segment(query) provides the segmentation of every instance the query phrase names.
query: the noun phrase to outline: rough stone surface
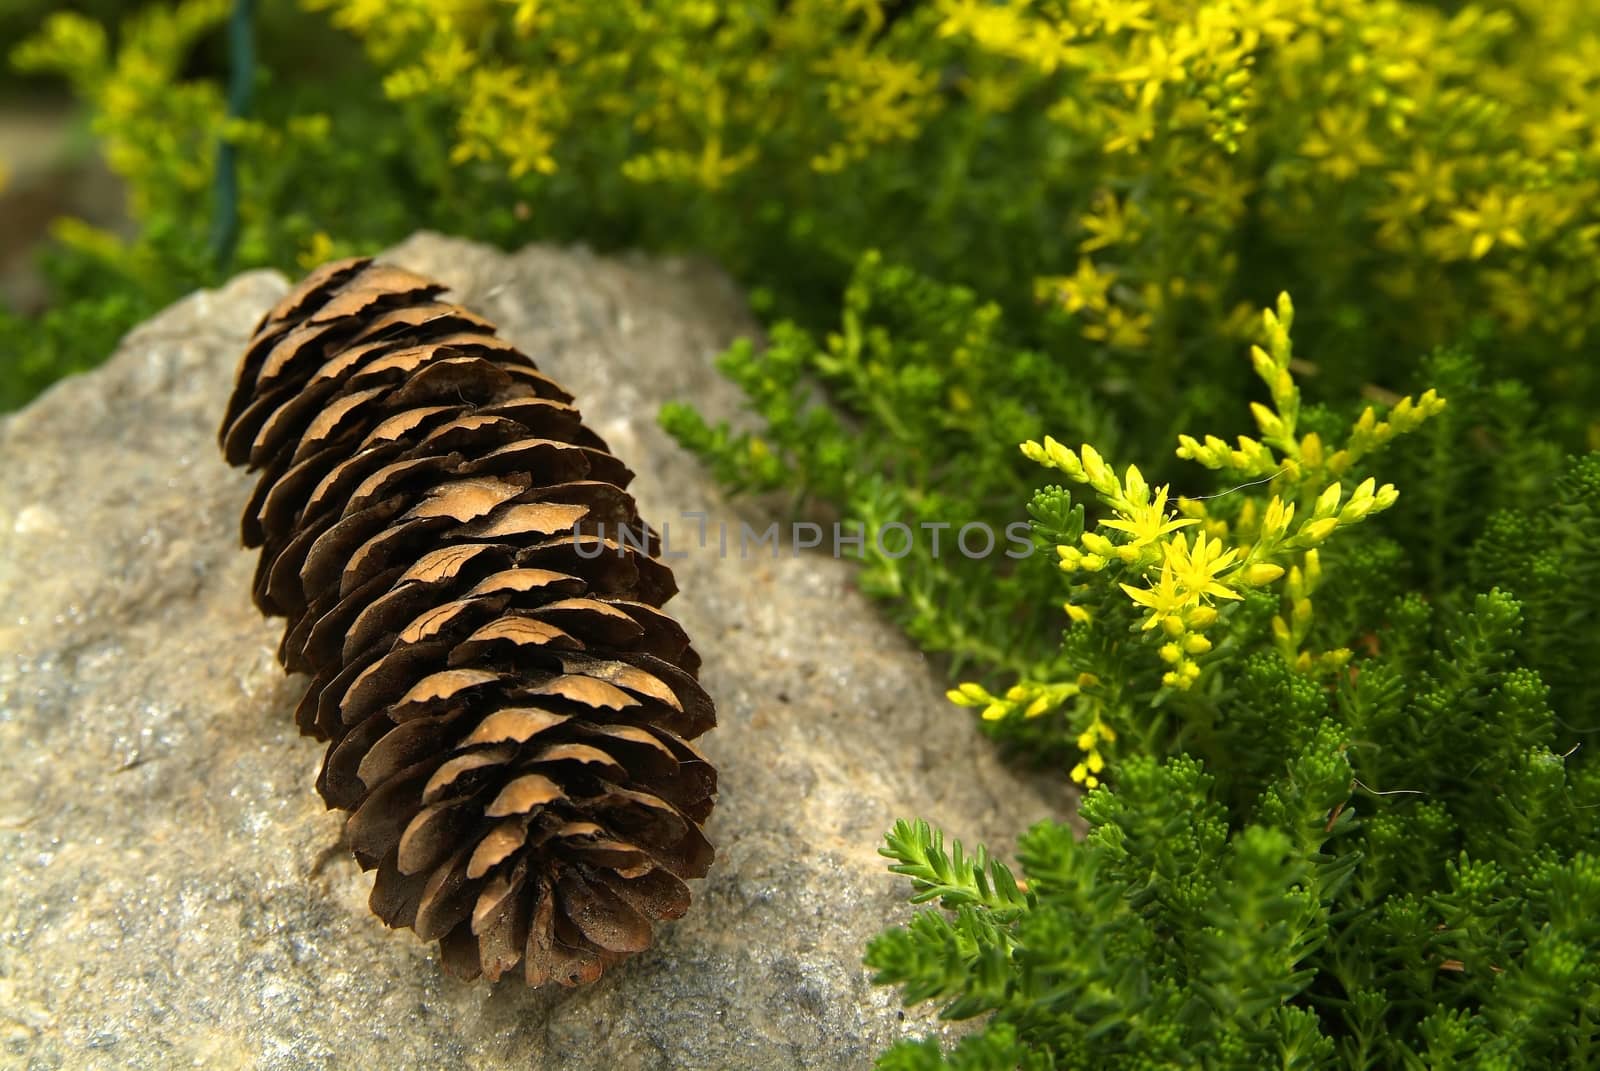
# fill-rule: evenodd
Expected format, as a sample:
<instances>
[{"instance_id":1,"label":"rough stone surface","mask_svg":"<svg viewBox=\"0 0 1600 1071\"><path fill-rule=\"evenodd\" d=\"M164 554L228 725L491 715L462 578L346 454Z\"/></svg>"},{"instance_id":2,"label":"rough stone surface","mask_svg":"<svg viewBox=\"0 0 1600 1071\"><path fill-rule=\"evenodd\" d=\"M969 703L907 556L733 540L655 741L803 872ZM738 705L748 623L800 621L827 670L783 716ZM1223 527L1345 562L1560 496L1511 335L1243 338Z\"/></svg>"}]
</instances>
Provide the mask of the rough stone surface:
<instances>
[{"instance_id":1,"label":"rough stone surface","mask_svg":"<svg viewBox=\"0 0 1600 1071\"><path fill-rule=\"evenodd\" d=\"M251 481L221 464L213 436L243 339L286 282L261 271L185 300L134 332L102 370L65 382L0 426L0 1065L34 1068L725 1068L862 1067L895 1038L932 1029L870 984L859 959L870 935L905 914L903 882L886 874L874 848L895 816L924 814L966 837L1002 838L1066 804L1055 789L1018 779L941 698L938 679L853 588L851 567L824 555L722 560L712 544L675 563L682 593L671 605L705 657L704 682L720 706L721 727L703 741L721 770L721 801L709 827L720 857L687 918L664 928L656 946L582 991L528 991L519 981L470 985L447 978L415 935L385 929L365 907L370 881L340 849L340 816L324 811L312 787L321 747L295 735L290 716L304 679L284 677L273 659L278 627L259 618L247 598L253 558L236 545L236 520ZM442 279L576 394L590 422L640 474L634 486L645 515L688 544L681 512L701 510L732 525L758 516L721 498L705 473L654 424L660 402L688 397L717 415L733 415L738 398L710 367L714 352L752 327L733 288L704 265L612 260L536 247L514 255L422 234L388 258Z\"/></svg>"}]
</instances>

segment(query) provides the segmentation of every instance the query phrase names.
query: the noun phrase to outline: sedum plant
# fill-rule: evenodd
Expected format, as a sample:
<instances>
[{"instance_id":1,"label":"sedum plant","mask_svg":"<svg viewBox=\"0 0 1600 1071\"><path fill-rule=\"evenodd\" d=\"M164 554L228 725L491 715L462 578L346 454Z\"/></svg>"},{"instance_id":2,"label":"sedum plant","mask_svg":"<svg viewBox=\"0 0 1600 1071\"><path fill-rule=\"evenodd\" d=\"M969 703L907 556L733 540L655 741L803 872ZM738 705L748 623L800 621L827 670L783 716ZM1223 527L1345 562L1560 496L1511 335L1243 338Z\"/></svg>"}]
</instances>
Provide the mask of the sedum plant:
<instances>
[{"instance_id":1,"label":"sedum plant","mask_svg":"<svg viewBox=\"0 0 1600 1071\"><path fill-rule=\"evenodd\" d=\"M55 242L40 264L53 292L54 304L35 317L0 308L0 333L17 342L0 349L0 410L18 407L54 380L106 358L126 329L197 286L219 283L236 269L271 265L298 271L329 257L403 236L415 220L427 218L396 191L373 198L371 177L392 159L380 135L337 129L325 110L303 106L297 94L257 93L270 107L254 117L229 117L220 80L193 75L230 14L230 0L184 0L175 4L147 4L107 26L77 11L54 11L29 36L8 50L12 69L28 75L60 78L77 94L105 161L123 182L129 226L108 230L65 216L51 226ZM239 150L238 245L232 258L218 258L213 244L222 209L216 185L219 150L225 140ZM336 239L326 233L333 217L341 218L349 236Z\"/></svg>"},{"instance_id":2,"label":"sedum plant","mask_svg":"<svg viewBox=\"0 0 1600 1071\"><path fill-rule=\"evenodd\" d=\"M948 657L954 664L1023 674L1048 654L1050 609L1035 598L1039 585L1050 583L1054 565L1036 552L1031 538L1017 545L1010 538L1026 518L1011 514L1011 500L1030 466L1011 450L997 456L991 444L998 439L1068 426L1106 441L1115 433L1081 388L1034 389L1053 375L1048 356L1018 347L997 304L867 254L846 288L840 328L820 338L793 323L778 324L763 350L743 341L719 358L718 367L742 388L761 425L758 430L709 424L689 404L670 404L661 415L665 428L706 462L726 485L745 492L791 492L798 511L830 521L840 535L860 535L859 546L839 542L840 551L863 560L860 582L921 647Z\"/></svg>"},{"instance_id":3,"label":"sedum plant","mask_svg":"<svg viewBox=\"0 0 1600 1071\"><path fill-rule=\"evenodd\" d=\"M1345 646L1313 651L1313 594L1324 580L1322 548L1336 533L1390 508L1399 496L1394 486L1361 475L1371 454L1445 409L1445 402L1433 390L1397 401L1382 419L1367 405L1338 445L1299 427L1301 400L1291 369L1293 306L1284 294L1263 317L1265 345L1252 347L1252 363L1273 404L1251 403L1260 437L1239 436L1233 446L1216 436L1180 436L1177 455L1223 473L1235 487L1213 496L1170 500L1170 486L1151 487L1135 464L1120 477L1091 444L1074 453L1049 436L1022 444L1022 455L1088 488L1105 511L1092 526L1068 489L1053 486L1036 495L1030 511L1038 518L1059 518L1058 523L1035 522L1040 540L1051 545L1070 586L1064 608L1072 626L1065 645L1043 676L1022 679L998 696L974 681L949 692L956 705L980 708L985 721L1064 715L1084 755L1071 771L1072 780L1094 788L1121 727L1138 733L1131 746L1145 751L1213 736L1219 700L1235 667L1260 649L1273 649L1299 672L1324 679L1346 667L1352 652ZM1152 652L1166 668L1152 675Z\"/></svg>"},{"instance_id":4,"label":"sedum plant","mask_svg":"<svg viewBox=\"0 0 1600 1071\"><path fill-rule=\"evenodd\" d=\"M866 957L879 983L898 985L908 1003L934 1000L954 1020L989 1014L981 1030L946 1053L933 1041L903 1043L879 1060L883 1068L1538 1068L1591 1066L1600 1056L1600 971L1592 954L1600 937L1600 774L1579 740L1592 731L1525 660L1529 623L1549 610L1495 588L1445 610L1407 594L1387 605L1367 642L1331 680L1318 680L1269 647L1255 650L1234 667L1211 727L1229 746L1131 755L1081 805L1090 832L1081 842L1068 824L1042 823L1020 841L1021 881L980 849L969 859L922 823L898 823L882 852L912 881L914 903L936 903L874 941ZM1573 462L1562 484L1561 515L1592 519L1600 505L1600 454ZM1517 565L1509 579L1534 579Z\"/></svg>"},{"instance_id":5,"label":"sedum plant","mask_svg":"<svg viewBox=\"0 0 1600 1071\"><path fill-rule=\"evenodd\" d=\"M63 77L87 107L91 127L108 165L125 183L128 214L142 226L129 238L65 217L54 225L61 246L78 254L76 278L65 280L73 291L106 291L109 279L151 301L166 302L230 266L213 262L208 242L217 209L214 186L218 151L224 139L240 147L245 161L245 236L241 259L246 264L279 261L310 245L314 229L305 211L316 198L314 185L283 188L287 171L309 176L329 165L329 117L308 112L276 121L227 117L222 85L211 79L185 77L185 70L201 41L220 30L232 6L229 0L183 0L175 5L151 5L123 18L114 34L82 14L63 11L50 16L34 36L18 44L9 57L17 71ZM286 193L302 203L297 212L280 204Z\"/></svg>"},{"instance_id":6,"label":"sedum plant","mask_svg":"<svg viewBox=\"0 0 1600 1071\"><path fill-rule=\"evenodd\" d=\"M1062 561L1069 623L1052 671L996 695L971 682L950 695L1001 727L1051 724L1081 752L1071 776L1090 789L1079 810L1089 833L1047 821L1019 840L1020 877L981 848L969 856L922 822L897 823L882 851L923 909L873 942L866 957L877 981L956 1020L985 1016L979 1029L947 1050L934 1040L906 1042L882 1055L880 1068L1535 1068L1588 1066L1600 1059L1600 976L1592 953L1600 943L1600 777L1591 755L1594 690L1584 669L1600 622L1595 535L1600 517L1600 453L1555 462L1515 384L1485 382L1472 359L1443 352L1427 364L1458 395L1448 407L1433 390L1352 416L1301 405L1293 371L1292 306L1281 298L1251 359L1272 403L1253 406L1258 437L1179 436L1178 457L1214 468L1226 483L1216 495L1174 500L1131 468L1119 476L1091 445L1072 452L1053 439L1026 443L1022 452L1093 492L1087 504L1051 487L1034 499L1035 535ZM1462 481L1495 473L1492 513L1449 498ZM1381 460L1418 481L1416 508L1366 472ZM1467 513L1438 525L1439 502Z\"/></svg>"},{"instance_id":7,"label":"sedum plant","mask_svg":"<svg viewBox=\"0 0 1600 1071\"><path fill-rule=\"evenodd\" d=\"M1335 393L1393 373L1385 365L1478 330L1498 337L1489 359L1521 365L1541 392L1596 392L1600 384L1560 358L1592 338L1597 254L1595 111L1588 47L1600 16L1582 0L1507 0L1458 10L1398 0L1011 0L698 3L459 0L309 0L366 45L395 107L436 121L430 155L525 191L535 221L584 210L572 190L649 242L710 248L738 273L771 287L779 308L816 326L851 266L865 248L1021 309L1033 293L1110 381L1142 385L1127 403L1185 417L1179 370L1228 369L1255 305L1285 284L1318 311L1314 330L1340 357L1323 371Z\"/></svg>"},{"instance_id":8,"label":"sedum plant","mask_svg":"<svg viewBox=\"0 0 1600 1071\"><path fill-rule=\"evenodd\" d=\"M1416 355L1470 340L1493 376L1518 375L1546 404L1567 446L1583 444L1600 390L1587 364L1566 359L1593 339L1598 241L1594 80L1587 78L1597 12L1582 0L1501 0L1459 9L1405 0L1010 0L665 2L275 0L261 4L257 113L245 120L226 118L215 72L222 3L156 3L113 35L85 16L56 12L12 56L30 71L65 76L85 101L114 165L134 186L133 250L69 228L63 235L77 254L131 288L156 278L182 290L228 271L203 255L217 142L234 141L242 159L239 264L291 267L343 250L376 248L424 225L510 245L538 238L709 251L755 288L761 307L818 331L833 321L853 267L867 250L1004 306L1019 347L1069 360L1073 379L1137 436L1216 422L1248 380L1236 357L1260 304L1287 288L1306 303L1325 398L1343 399L1370 385L1401 391L1414 379ZM984 448L997 456L1018 436L998 436ZM338 41L354 34L366 59Z\"/></svg>"},{"instance_id":9,"label":"sedum plant","mask_svg":"<svg viewBox=\"0 0 1600 1071\"><path fill-rule=\"evenodd\" d=\"M988 1015L983 1030L946 1054L933 1042L906 1044L883 1056L882 1067L1584 1067L1593 1054L1595 845L1600 783L1582 747L1593 692L1582 669L1600 617L1594 537L1600 500L1600 454L1562 462L1520 383L1485 380L1479 363L1457 352L1436 353L1425 366L1449 391L1339 409L1303 403L1295 370L1316 369L1293 351L1294 310L1286 298L1266 314L1250 361L1267 397L1251 407L1255 436L1179 436L1176 457L1216 471L1210 494L1177 495L1132 467L1118 474L1092 445L1073 451L1044 436L1019 452L1090 491L1083 502L1061 487L1043 489L1028 506L1038 554L998 581L930 559L918 563L960 608L963 587L1066 607L1066 635L1052 653L1014 627L1028 618L1016 603L988 603L976 627L1006 631L1008 662L971 647L970 665L1033 668L997 695L973 681L952 693L1004 738L1077 752L1072 775L1093 790L1082 807L1091 835L1079 844L1066 824L1046 824L1022 839L1022 884L983 854L944 853L940 835L912 822L896 826L885 851L928 909L874 943L867 962L910 1002L937 1001L952 1019ZM872 452L886 430L944 418L885 372L915 369L926 353L914 325L886 318L871 296L886 286L919 303L950 292L874 264L858 276L844 334L820 342L784 327L765 356L741 347L722 362L755 401L760 431L711 428L681 408L667 422L735 487L814 487L850 517L869 516L855 473L925 481L905 450ZM1012 427L1038 425L1041 394L1020 381L1005 398ZM942 622L903 601L890 607L925 644ZM999 468L964 505L979 515L1014 475ZM1371 472L1377 463L1405 476L1415 507ZM848 388L864 358L880 389ZM817 381L845 400L842 413L816 400ZM976 466L949 485L974 489Z\"/></svg>"},{"instance_id":10,"label":"sedum plant","mask_svg":"<svg viewBox=\"0 0 1600 1071\"><path fill-rule=\"evenodd\" d=\"M866 957L879 983L899 985L908 1002L937 1001L949 1019L989 1014L981 1030L946 1053L933 1041L904 1043L881 1057L882 1068L1281 1068L1584 1067L1596 1062L1600 972L1591 953L1599 937L1600 855L1596 855L1600 784L1592 764L1566 751L1542 681L1513 656L1523 608L1499 590L1440 622L1418 601L1396 606L1396 623L1381 633L1385 650L1334 691L1310 685L1275 655L1260 654L1240 674L1232 717L1271 743L1258 749L1261 776L1216 771L1191 756L1134 758L1119 769L1116 789L1098 788L1082 804L1090 833L1080 842L1069 825L1046 823L1027 832L1018 849L1023 881L981 852L967 861L920 822L897 824L884 850L927 906L909 924L876 938Z\"/></svg>"}]
</instances>

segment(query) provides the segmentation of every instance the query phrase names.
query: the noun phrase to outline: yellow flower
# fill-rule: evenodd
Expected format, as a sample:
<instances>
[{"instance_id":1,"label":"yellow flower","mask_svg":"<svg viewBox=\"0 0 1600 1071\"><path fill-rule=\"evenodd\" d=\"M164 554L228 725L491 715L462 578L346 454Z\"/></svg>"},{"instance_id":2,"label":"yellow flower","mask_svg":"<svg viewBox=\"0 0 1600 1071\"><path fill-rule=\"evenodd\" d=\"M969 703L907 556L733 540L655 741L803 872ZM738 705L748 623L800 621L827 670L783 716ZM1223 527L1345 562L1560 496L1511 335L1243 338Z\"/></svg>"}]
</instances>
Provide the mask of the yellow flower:
<instances>
[{"instance_id":1,"label":"yellow flower","mask_svg":"<svg viewBox=\"0 0 1600 1071\"><path fill-rule=\"evenodd\" d=\"M1096 775L1104 771L1106 763L1100 744L1115 742L1116 734L1097 712L1092 722L1078 737L1076 741L1078 748L1085 753L1084 759L1073 767L1070 773L1071 780L1090 789L1097 787L1099 781Z\"/></svg>"},{"instance_id":2,"label":"yellow flower","mask_svg":"<svg viewBox=\"0 0 1600 1071\"><path fill-rule=\"evenodd\" d=\"M1208 541L1204 533L1198 533L1192 548L1183 534L1163 545L1166 558L1163 573L1172 572L1178 586L1185 594L1188 602L1198 601L1210 596L1237 600L1243 597L1216 578L1233 564L1239 553L1236 548L1224 551L1221 540L1215 539Z\"/></svg>"},{"instance_id":3,"label":"yellow flower","mask_svg":"<svg viewBox=\"0 0 1600 1071\"><path fill-rule=\"evenodd\" d=\"M1165 618L1179 613L1190 601L1189 595L1179 589L1176 576L1171 568L1164 566L1155 586L1151 588L1138 588L1125 584L1118 584L1133 602L1150 610L1150 615L1142 625L1143 630L1153 629Z\"/></svg>"},{"instance_id":4,"label":"yellow flower","mask_svg":"<svg viewBox=\"0 0 1600 1071\"><path fill-rule=\"evenodd\" d=\"M1330 517L1309 522L1301 528L1299 537L1303 542L1314 545L1327 539L1338 526L1339 521L1337 517Z\"/></svg>"},{"instance_id":5,"label":"yellow flower","mask_svg":"<svg viewBox=\"0 0 1600 1071\"><path fill-rule=\"evenodd\" d=\"M966 682L961 684L956 688L947 691L946 696L949 701L958 706L969 707L984 705L994 700L992 696L980 685L974 682Z\"/></svg>"},{"instance_id":6,"label":"yellow flower","mask_svg":"<svg viewBox=\"0 0 1600 1071\"><path fill-rule=\"evenodd\" d=\"M1199 666L1191 660L1183 660L1174 669L1165 673L1161 679L1165 686L1181 690L1187 690L1199 677L1201 672Z\"/></svg>"},{"instance_id":7,"label":"yellow flower","mask_svg":"<svg viewBox=\"0 0 1600 1071\"><path fill-rule=\"evenodd\" d=\"M1525 248L1526 242L1520 227L1527 214L1527 198L1522 195L1505 196L1500 191L1492 191L1481 197L1472 209L1457 209L1451 213L1451 220L1464 232L1471 235L1469 254L1472 260L1480 259L1489 253L1497 243L1520 249Z\"/></svg>"},{"instance_id":8,"label":"yellow flower","mask_svg":"<svg viewBox=\"0 0 1600 1071\"><path fill-rule=\"evenodd\" d=\"M1413 150L1409 168L1394 170L1386 177L1394 188L1405 213L1415 216L1434 204L1447 204L1455 201L1455 163L1437 157L1426 149L1419 147Z\"/></svg>"},{"instance_id":9,"label":"yellow flower","mask_svg":"<svg viewBox=\"0 0 1600 1071\"><path fill-rule=\"evenodd\" d=\"M1129 313L1119 306L1111 306L1106 310L1103 322L1086 324L1081 333L1091 340L1102 341L1113 347L1126 350L1140 350L1149 342L1149 333L1152 317L1146 313Z\"/></svg>"},{"instance_id":10,"label":"yellow flower","mask_svg":"<svg viewBox=\"0 0 1600 1071\"><path fill-rule=\"evenodd\" d=\"M1188 526L1200 523L1198 519L1181 519L1168 515L1165 509L1169 491L1169 487L1163 486L1157 490L1153 501L1146 504L1132 504L1132 508L1117 519L1101 522L1102 526L1127 533L1133 538L1127 546L1134 548L1141 548L1157 541L1164 535Z\"/></svg>"},{"instance_id":11,"label":"yellow flower","mask_svg":"<svg viewBox=\"0 0 1600 1071\"><path fill-rule=\"evenodd\" d=\"M1303 155L1318 161L1322 170L1337 181L1346 182L1362 170L1383 162L1383 155L1366 134L1367 119L1364 112L1349 107L1330 107L1318 112L1316 130L1307 135L1301 146Z\"/></svg>"},{"instance_id":12,"label":"yellow flower","mask_svg":"<svg viewBox=\"0 0 1600 1071\"><path fill-rule=\"evenodd\" d=\"M1137 84L1141 86L1141 101L1148 106L1154 99L1163 83L1180 81L1184 76L1184 64L1179 54L1168 46L1167 41L1158 36L1151 35L1140 39L1143 43L1141 58L1143 62L1124 67L1110 76L1113 80L1126 84Z\"/></svg>"},{"instance_id":13,"label":"yellow flower","mask_svg":"<svg viewBox=\"0 0 1600 1071\"><path fill-rule=\"evenodd\" d=\"M1152 29L1155 24L1151 17L1151 4L1146 0L1100 0L1092 5L1094 16L1099 22L1101 31L1107 35L1116 35L1128 29L1144 31Z\"/></svg>"},{"instance_id":14,"label":"yellow flower","mask_svg":"<svg viewBox=\"0 0 1600 1071\"><path fill-rule=\"evenodd\" d=\"M1284 574L1283 567L1271 562L1259 562L1247 567L1244 571L1244 581L1251 586L1261 586L1273 582Z\"/></svg>"},{"instance_id":15,"label":"yellow flower","mask_svg":"<svg viewBox=\"0 0 1600 1071\"><path fill-rule=\"evenodd\" d=\"M1068 312L1075 313L1085 309L1096 311L1105 309L1110 286L1115 279L1115 271L1100 271L1088 257L1081 257L1076 271L1072 276L1062 276L1040 282L1057 296Z\"/></svg>"},{"instance_id":16,"label":"yellow flower","mask_svg":"<svg viewBox=\"0 0 1600 1071\"><path fill-rule=\"evenodd\" d=\"M309 270L331 259L334 251L334 241L325 231L317 231L308 240L297 258L299 265L304 269Z\"/></svg>"},{"instance_id":17,"label":"yellow flower","mask_svg":"<svg viewBox=\"0 0 1600 1071\"><path fill-rule=\"evenodd\" d=\"M978 0L950 0L941 6L944 18L938 29L940 37L964 36L971 39L982 51L1013 57L1032 64L1047 74L1058 66L1072 53L1068 43L1075 34L1073 27L1065 22L1058 22L1036 9L1030 11L1026 5L999 5Z\"/></svg>"},{"instance_id":18,"label":"yellow flower","mask_svg":"<svg viewBox=\"0 0 1600 1071\"><path fill-rule=\"evenodd\" d=\"M1137 212L1131 205L1125 206L1114 194L1103 190L1096 198L1093 210L1080 218L1080 224L1091 236L1084 239L1079 243L1079 250L1085 253L1131 241L1136 235Z\"/></svg>"}]
</instances>

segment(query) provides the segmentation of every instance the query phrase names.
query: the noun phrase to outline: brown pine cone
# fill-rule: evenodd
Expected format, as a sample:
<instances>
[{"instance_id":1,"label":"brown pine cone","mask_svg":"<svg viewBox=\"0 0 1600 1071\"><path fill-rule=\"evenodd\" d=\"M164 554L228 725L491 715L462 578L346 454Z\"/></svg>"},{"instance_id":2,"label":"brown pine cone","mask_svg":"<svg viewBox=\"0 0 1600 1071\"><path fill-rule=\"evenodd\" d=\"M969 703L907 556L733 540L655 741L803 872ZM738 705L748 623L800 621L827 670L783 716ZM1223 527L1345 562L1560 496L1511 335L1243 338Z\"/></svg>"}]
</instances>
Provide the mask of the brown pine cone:
<instances>
[{"instance_id":1,"label":"brown pine cone","mask_svg":"<svg viewBox=\"0 0 1600 1071\"><path fill-rule=\"evenodd\" d=\"M242 521L243 541L261 550L253 597L264 613L287 617L279 660L313 678L295 716L302 732L329 741L317 787L330 806L348 810L347 841L363 869L378 869L370 905L385 922L439 942L447 970L494 979L520 964L529 985L589 983L608 965L651 944L653 921L681 917L691 900L683 879L704 876L714 854L701 829L715 802L715 770L689 742L715 724L713 705L696 680L699 661L681 627L658 609L677 589L625 487L633 475L582 422L570 396L471 311L438 300L445 287L400 269L357 258L320 267L262 320L244 354L220 434L226 460L262 472Z\"/></svg>"}]
</instances>

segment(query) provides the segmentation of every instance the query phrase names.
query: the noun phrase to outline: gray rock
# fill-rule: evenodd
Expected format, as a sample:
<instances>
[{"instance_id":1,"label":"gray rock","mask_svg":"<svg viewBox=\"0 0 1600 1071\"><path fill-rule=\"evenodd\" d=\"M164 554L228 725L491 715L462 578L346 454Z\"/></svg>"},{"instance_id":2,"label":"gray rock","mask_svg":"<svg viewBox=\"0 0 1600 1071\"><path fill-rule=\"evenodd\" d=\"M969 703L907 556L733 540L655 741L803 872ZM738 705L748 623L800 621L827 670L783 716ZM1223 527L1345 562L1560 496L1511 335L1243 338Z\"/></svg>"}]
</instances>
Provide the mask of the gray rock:
<instances>
[{"instance_id":1,"label":"gray rock","mask_svg":"<svg viewBox=\"0 0 1600 1071\"><path fill-rule=\"evenodd\" d=\"M324 810L312 787L321 747L295 735L290 716L304 680L285 678L273 659L278 626L259 618L247 598L253 558L236 545L236 519L251 480L221 464L213 436L243 339L287 283L264 271L189 297L132 333L104 368L63 383L0 428L0 1059L27 1068L703 1068L862 1067L895 1038L932 1029L870 983L859 959L871 934L906 916L904 882L887 874L874 850L894 817L923 814L964 837L999 840L1066 805L1063 790L1026 781L1000 765L964 715L943 702L939 679L852 586L852 567L825 554L741 559L691 545L684 510L763 528L764 517L723 500L704 471L655 425L661 402L686 397L721 417L736 413L737 394L711 370L712 354L752 326L733 287L705 265L617 260L535 247L514 255L422 234L390 253L390 260L441 278L577 395L591 423L640 474L634 488L647 518L670 525L682 594L671 604L705 657L704 683L719 703L721 726L703 742L721 770L721 801L709 826L720 857L687 918L662 929L656 946L584 990L530 992L519 982L464 984L442 975L430 946L380 925L365 906L370 881L339 848L340 816Z\"/></svg>"}]
</instances>

